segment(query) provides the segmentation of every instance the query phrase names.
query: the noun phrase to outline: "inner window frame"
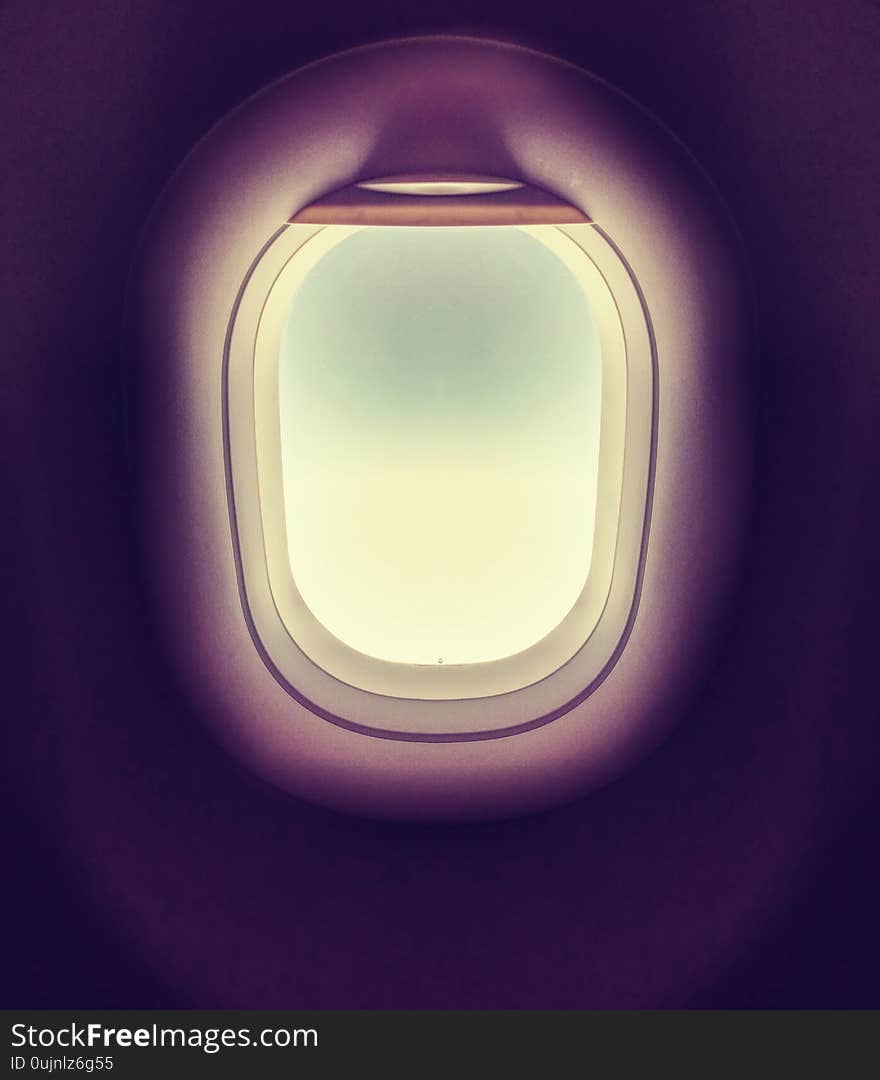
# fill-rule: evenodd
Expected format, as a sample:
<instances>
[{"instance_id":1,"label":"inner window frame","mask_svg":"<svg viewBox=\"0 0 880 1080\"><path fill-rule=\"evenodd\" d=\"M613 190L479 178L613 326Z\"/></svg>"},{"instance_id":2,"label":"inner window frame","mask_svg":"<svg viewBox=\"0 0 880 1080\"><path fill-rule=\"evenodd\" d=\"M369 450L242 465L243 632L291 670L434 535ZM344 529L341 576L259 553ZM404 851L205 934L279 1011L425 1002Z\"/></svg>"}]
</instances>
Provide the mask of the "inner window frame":
<instances>
[{"instance_id":1,"label":"inner window frame","mask_svg":"<svg viewBox=\"0 0 880 1080\"><path fill-rule=\"evenodd\" d=\"M283 330L294 294L319 261L339 244L368 226L330 225L308 239L287 261L267 296L258 327L254 354L254 408L259 490L270 586L279 616L296 645L326 672L347 684L375 694L401 698L436 700L489 697L520 689L552 674L580 649L598 621L610 588L622 478L626 393L625 348L622 326L609 289L592 262L553 226L501 226L521 230L541 242L575 275L593 310L600 340L601 390L597 499L589 572L581 592L559 624L527 649L498 659L464 664L417 664L384 660L362 653L339 639L314 615L302 597L290 567L281 468L281 431L278 370Z\"/></svg>"}]
</instances>

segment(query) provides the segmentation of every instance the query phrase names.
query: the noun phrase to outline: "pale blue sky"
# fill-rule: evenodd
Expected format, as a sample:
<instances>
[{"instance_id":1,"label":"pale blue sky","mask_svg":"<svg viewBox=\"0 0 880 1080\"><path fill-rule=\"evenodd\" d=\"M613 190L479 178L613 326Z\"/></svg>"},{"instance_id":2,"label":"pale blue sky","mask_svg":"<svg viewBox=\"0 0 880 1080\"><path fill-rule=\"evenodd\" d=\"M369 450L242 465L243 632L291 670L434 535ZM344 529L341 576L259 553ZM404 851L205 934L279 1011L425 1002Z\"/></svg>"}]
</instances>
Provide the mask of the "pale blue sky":
<instances>
[{"instance_id":1,"label":"pale blue sky","mask_svg":"<svg viewBox=\"0 0 880 1080\"><path fill-rule=\"evenodd\" d=\"M291 566L297 586L313 613L326 627L355 649L384 659L416 663L466 663L506 657L534 643L559 624L579 595L589 568L595 511L601 390L601 358L596 326L581 286L566 266L536 238L514 227L396 228L364 228L332 248L312 270L294 297L283 335L279 380L285 510Z\"/></svg>"}]
</instances>

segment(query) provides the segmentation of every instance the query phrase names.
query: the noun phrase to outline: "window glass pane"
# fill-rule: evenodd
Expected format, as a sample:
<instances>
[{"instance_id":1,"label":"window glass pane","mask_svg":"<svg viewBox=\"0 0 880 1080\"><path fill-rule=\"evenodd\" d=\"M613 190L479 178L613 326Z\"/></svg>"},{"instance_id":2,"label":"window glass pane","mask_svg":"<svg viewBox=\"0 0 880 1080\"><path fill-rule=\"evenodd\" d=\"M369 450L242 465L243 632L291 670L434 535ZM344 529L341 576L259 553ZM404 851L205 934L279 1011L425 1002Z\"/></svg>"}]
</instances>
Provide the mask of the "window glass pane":
<instances>
[{"instance_id":1,"label":"window glass pane","mask_svg":"<svg viewBox=\"0 0 880 1080\"><path fill-rule=\"evenodd\" d=\"M365 228L344 239L315 265L292 300L282 339L279 380L284 506L291 569L297 588L316 619L346 644L375 658L415 664L484 662L509 656L534 644L558 625L580 595L589 569L595 517L601 395L601 357L596 327L585 293L573 274L538 238L516 228L388 228Z\"/></svg>"}]
</instances>

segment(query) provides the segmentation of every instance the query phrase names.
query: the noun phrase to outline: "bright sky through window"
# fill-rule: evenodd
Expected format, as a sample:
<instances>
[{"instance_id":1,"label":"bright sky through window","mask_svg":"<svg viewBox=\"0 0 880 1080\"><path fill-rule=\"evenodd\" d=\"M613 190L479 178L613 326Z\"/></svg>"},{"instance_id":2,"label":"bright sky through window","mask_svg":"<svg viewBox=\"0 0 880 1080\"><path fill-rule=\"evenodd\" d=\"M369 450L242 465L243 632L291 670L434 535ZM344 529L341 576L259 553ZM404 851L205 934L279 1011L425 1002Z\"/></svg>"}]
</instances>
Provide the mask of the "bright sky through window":
<instances>
[{"instance_id":1,"label":"bright sky through window","mask_svg":"<svg viewBox=\"0 0 880 1080\"><path fill-rule=\"evenodd\" d=\"M361 229L335 246L316 264L293 297L282 339L278 376L285 521L291 570L298 590L315 617L343 643L374 658L410 664L465 664L496 660L525 650L554 629L569 612L584 587L590 565L596 509L601 398L601 355L595 322L583 287L561 259L528 232L515 228L374 228Z\"/></svg>"}]
</instances>

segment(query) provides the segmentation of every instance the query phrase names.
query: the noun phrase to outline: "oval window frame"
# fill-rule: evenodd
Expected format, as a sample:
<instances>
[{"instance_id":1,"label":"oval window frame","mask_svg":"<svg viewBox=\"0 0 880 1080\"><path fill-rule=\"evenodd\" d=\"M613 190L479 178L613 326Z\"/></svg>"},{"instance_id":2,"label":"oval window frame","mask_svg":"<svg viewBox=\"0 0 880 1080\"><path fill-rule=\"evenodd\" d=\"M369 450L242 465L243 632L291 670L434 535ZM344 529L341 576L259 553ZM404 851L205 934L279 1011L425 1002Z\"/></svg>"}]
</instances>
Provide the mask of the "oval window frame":
<instances>
[{"instance_id":1,"label":"oval window frame","mask_svg":"<svg viewBox=\"0 0 880 1080\"><path fill-rule=\"evenodd\" d=\"M223 365L223 415L228 507L242 607L254 645L273 676L297 701L328 721L365 734L416 741L464 741L506 735L550 722L578 704L602 682L623 649L635 616L647 542L656 451L658 384L656 351L649 317L639 287L620 252L596 223L584 220L570 224L521 225L578 263L608 293L601 317L603 399L601 441L607 448L605 386L614 394L613 371L625 373L619 486L606 483L611 466L600 457L596 536L605 546L606 581L601 581L595 541L593 560L585 591L556 629L524 652L482 664L450 665L398 664L369 657L340 642L309 612L297 591L287 557L281 482L280 427L277 398L280 329L296 277L308 272L307 251L317 261L323 245L336 243L362 224L313 224L306 220L283 225L261 250L243 281L229 322ZM608 318L613 310L619 334L617 346L608 341ZM608 522L616 516L610 541Z\"/></svg>"}]
</instances>

